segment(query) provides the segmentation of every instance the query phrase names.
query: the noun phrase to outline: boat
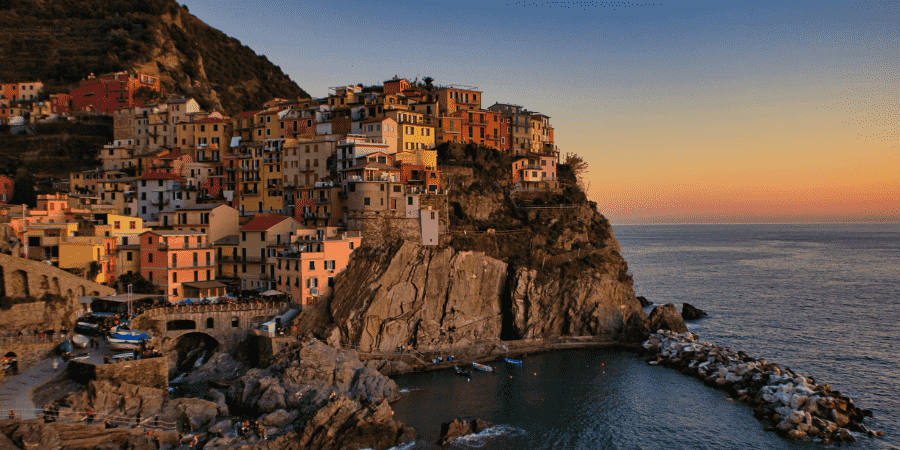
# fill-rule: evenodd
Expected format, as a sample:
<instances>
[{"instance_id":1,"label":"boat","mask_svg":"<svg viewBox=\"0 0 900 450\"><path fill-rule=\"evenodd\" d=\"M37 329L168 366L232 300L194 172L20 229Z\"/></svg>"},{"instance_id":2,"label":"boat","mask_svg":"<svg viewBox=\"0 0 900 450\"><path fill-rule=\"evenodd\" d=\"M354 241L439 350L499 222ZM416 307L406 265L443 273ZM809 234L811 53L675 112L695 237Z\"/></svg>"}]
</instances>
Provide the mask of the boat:
<instances>
[{"instance_id":1,"label":"boat","mask_svg":"<svg viewBox=\"0 0 900 450\"><path fill-rule=\"evenodd\" d=\"M456 375L458 375L463 376L469 378L471 377L472 373L471 371L462 370L457 366L454 367Z\"/></svg>"},{"instance_id":2,"label":"boat","mask_svg":"<svg viewBox=\"0 0 900 450\"><path fill-rule=\"evenodd\" d=\"M138 330L120 330L106 338L107 339L109 346L112 350L136 350L141 348L141 342L148 342L151 338L146 332Z\"/></svg>"},{"instance_id":3,"label":"boat","mask_svg":"<svg viewBox=\"0 0 900 450\"><path fill-rule=\"evenodd\" d=\"M522 365L522 361L508 358L504 358L505 362L515 365Z\"/></svg>"},{"instance_id":4,"label":"boat","mask_svg":"<svg viewBox=\"0 0 900 450\"><path fill-rule=\"evenodd\" d=\"M490 366L477 363L473 363L473 367L478 370L483 371L492 372L493 368Z\"/></svg>"},{"instance_id":5,"label":"boat","mask_svg":"<svg viewBox=\"0 0 900 450\"><path fill-rule=\"evenodd\" d=\"M76 346L82 348L86 348L89 342L90 342L90 338L86 336L79 334L75 334L72 339L72 343Z\"/></svg>"}]
</instances>

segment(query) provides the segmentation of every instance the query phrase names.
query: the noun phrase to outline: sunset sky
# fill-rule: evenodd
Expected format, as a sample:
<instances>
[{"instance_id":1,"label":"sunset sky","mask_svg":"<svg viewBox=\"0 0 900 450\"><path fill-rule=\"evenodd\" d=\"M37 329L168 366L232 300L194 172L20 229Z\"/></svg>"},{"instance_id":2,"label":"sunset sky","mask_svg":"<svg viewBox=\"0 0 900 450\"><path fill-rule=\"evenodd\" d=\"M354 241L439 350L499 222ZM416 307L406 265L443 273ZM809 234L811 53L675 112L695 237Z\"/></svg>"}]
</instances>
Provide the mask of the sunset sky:
<instances>
[{"instance_id":1,"label":"sunset sky","mask_svg":"<svg viewBox=\"0 0 900 450\"><path fill-rule=\"evenodd\" d=\"M456 1L447 3L378 1L278 2L250 0L181 0L195 16L265 55L315 98L327 95L329 87L357 83L376 84L397 75L409 78L432 76L437 84L473 85L482 89L485 108L495 102L515 103L550 116L561 153L578 153L590 164L585 180L590 196L614 224L639 223L870 221L900 222L900 1L754 1L570 2Z\"/></svg>"}]
</instances>

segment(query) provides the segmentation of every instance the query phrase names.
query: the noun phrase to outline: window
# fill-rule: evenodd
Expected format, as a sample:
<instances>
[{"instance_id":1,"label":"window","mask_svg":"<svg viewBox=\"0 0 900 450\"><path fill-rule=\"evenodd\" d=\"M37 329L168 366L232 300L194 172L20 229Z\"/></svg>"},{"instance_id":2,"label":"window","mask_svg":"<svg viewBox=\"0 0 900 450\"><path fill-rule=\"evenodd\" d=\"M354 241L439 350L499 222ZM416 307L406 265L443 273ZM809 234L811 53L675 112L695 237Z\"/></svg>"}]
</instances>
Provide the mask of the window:
<instances>
[{"instance_id":1,"label":"window","mask_svg":"<svg viewBox=\"0 0 900 450\"><path fill-rule=\"evenodd\" d=\"M232 317L232 327L235 328L239 327L239 318L237 317Z\"/></svg>"},{"instance_id":2,"label":"window","mask_svg":"<svg viewBox=\"0 0 900 450\"><path fill-rule=\"evenodd\" d=\"M128 251L130 252L126 252L126 260L128 261L132 261L133 255L132 257L132 252Z\"/></svg>"},{"instance_id":3,"label":"window","mask_svg":"<svg viewBox=\"0 0 900 450\"><path fill-rule=\"evenodd\" d=\"M172 293L172 295L177 297L178 295L178 290L177 288L173 288Z\"/></svg>"},{"instance_id":4,"label":"window","mask_svg":"<svg viewBox=\"0 0 900 450\"><path fill-rule=\"evenodd\" d=\"M153 253L148 253L148 262L151 263L153 262ZM152 273L151 274L152 276Z\"/></svg>"},{"instance_id":5,"label":"window","mask_svg":"<svg viewBox=\"0 0 900 450\"><path fill-rule=\"evenodd\" d=\"M393 192L398 193L402 192L401 191L401 187L400 185L397 185L393 186Z\"/></svg>"},{"instance_id":6,"label":"window","mask_svg":"<svg viewBox=\"0 0 900 450\"><path fill-rule=\"evenodd\" d=\"M199 281L199 271L195 270L193 273L194 281Z\"/></svg>"},{"instance_id":7,"label":"window","mask_svg":"<svg viewBox=\"0 0 900 450\"><path fill-rule=\"evenodd\" d=\"M114 229L118 230L119 228L120 230L120 221L115 221L114 224Z\"/></svg>"},{"instance_id":8,"label":"window","mask_svg":"<svg viewBox=\"0 0 900 450\"><path fill-rule=\"evenodd\" d=\"M214 319L212 318L208 318L206 322L206 327L207 329L211 329L214 328Z\"/></svg>"},{"instance_id":9,"label":"window","mask_svg":"<svg viewBox=\"0 0 900 450\"><path fill-rule=\"evenodd\" d=\"M309 270L315 270L315 261L309 261Z\"/></svg>"},{"instance_id":10,"label":"window","mask_svg":"<svg viewBox=\"0 0 900 450\"><path fill-rule=\"evenodd\" d=\"M364 199L364 205L370 205L370 198L366 197Z\"/></svg>"},{"instance_id":11,"label":"window","mask_svg":"<svg viewBox=\"0 0 900 450\"><path fill-rule=\"evenodd\" d=\"M172 275L172 281L173 283L177 283L177 272L173 272Z\"/></svg>"}]
</instances>

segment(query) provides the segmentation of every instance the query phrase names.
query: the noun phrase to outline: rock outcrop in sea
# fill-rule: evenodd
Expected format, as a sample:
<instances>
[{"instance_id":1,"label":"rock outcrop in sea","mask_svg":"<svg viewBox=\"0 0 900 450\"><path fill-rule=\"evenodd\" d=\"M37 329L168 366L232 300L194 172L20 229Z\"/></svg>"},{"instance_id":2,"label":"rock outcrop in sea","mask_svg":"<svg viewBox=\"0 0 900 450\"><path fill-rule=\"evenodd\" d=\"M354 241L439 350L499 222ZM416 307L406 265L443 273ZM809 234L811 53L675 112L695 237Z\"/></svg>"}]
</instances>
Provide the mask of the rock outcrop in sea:
<instances>
[{"instance_id":1,"label":"rock outcrop in sea","mask_svg":"<svg viewBox=\"0 0 900 450\"><path fill-rule=\"evenodd\" d=\"M695 334L661 330L651 336L642 346L651 354L649 364L666 366L703 380L706 384L725 390L735 398L748 404L758 419L772 425L771 429L788 438L797 439L812 438L823 443L838 442L854 442L858 439L850 432L865 433L871 436L882 436L882 432L868 429L863 422L865 417L870 417L872 412L857 407L851 398L831 389L828 384L817 384L813 379L760 358L754 358L742 352L711 344L698 342Z\"/></svg>"}]
</instances>

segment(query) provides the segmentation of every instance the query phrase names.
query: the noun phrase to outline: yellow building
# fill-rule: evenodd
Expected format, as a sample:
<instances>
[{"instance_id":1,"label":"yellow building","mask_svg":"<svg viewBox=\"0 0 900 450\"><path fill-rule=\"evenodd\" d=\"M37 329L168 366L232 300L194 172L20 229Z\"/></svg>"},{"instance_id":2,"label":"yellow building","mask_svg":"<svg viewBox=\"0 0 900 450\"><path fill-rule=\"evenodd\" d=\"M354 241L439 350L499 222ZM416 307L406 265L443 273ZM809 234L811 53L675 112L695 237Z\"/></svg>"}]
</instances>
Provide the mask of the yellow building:
<instances>
[{"instance_id":1,"label":"yellow building","mask_svg":"<svg viewBox=\"0 0 900 450\"><path fill-rule=\"evenodd\" d=\"M230 290L238 289L240 285L239 265L241 261L238 256L240 253L240 234L236 234L223 237L213 243L217 258L217 266L216 280L226 284Z\"/></svg>"},{"instance_id":2,"label":"yellow building","mask_svg":"<svg viewBox=\"0 0 900 450\"><path fill-rule=\"evenodd\" d=\"M230 143L233 131L233 124L228 119L211 117L202 119L195 125L194 138L196 143L197 155L197 161L221 161L220 156L230 147Z\"/></svg>"},{"instance_id":3,"label":"yellow building","mask_svg":"<svg viewBox=\"0 0 900 450\"><path fill-rule=\"evenodd\" d=\"M394 120L397 124L397 151L404 151L433 148L435 144L435 126L427 125L423 114L396 110L385 111L385 116Z\"/></svg>"},{"instance_id":4,"label":"yellow building","mask_svg":"<svg viewBox=\"0 0 900 450\"><path fill-rule=\"evenodd\" d=\"M140 256L139 235L146 231L151 231L150 228L145 227L142 218L116 214L107 214L106 219L93 227L93 235L98 236L115 238L116 270L116 276L134 273L140 273Z\"/></svg>"},{"instance_id":5,"label":"yellow building","mask_svg":"<svg viewBox=\"0 0 900 450\"><path fill-rule=\"evenodd\" d=\"M241 227L239 244L240 250L238 257L241 263L239 276L242 289L253 289L257 288L274 289L275 283L275 259L278 253L289 249L290 244L296 241L298 233L301 229L299 222L292 218L281 215L271 214L260 214L248 223Z\"/></svg>"},{"instance_id":6,"label":"yellow building","mask_svg":"<svg viewBox=\"0 0 900 450\"><path fill-rule=\"evenodd\" d=\"M81 269L86 271L90 270L91 262L97 262L98 270L96 277L91 280L102 284L112 283L116 277L116 238L110 237L88 236L75 236L66 238L60 238L59 247L59 267L63 269Z\"/></svg>"}]
</instances>

